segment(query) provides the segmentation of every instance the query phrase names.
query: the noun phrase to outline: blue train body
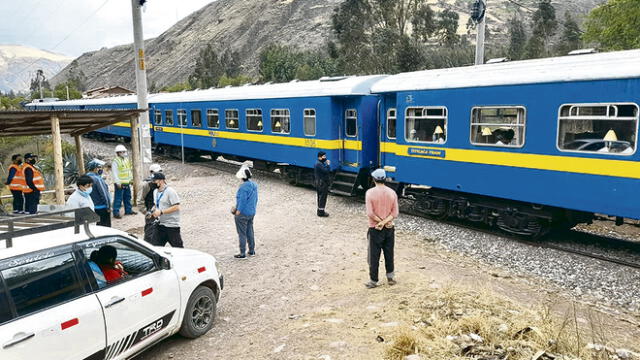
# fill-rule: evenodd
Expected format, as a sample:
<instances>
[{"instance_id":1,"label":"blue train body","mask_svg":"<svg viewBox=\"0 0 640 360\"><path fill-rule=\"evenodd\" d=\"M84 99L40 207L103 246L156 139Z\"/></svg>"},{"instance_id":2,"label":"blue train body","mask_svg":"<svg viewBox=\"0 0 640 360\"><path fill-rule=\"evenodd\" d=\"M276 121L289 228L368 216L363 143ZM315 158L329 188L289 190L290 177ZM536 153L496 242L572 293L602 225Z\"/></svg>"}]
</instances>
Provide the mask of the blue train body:
<instances>
[{"instance_id":1,"label":"blue train body","mask_svg":"<svg viewBox=\"0 0 640 360\"><path fill-rule=\"evenodd\" d=\"M338 172L335 183L350 185L340 193L353 193L360 187L367 188L368 172L373 168L384 167L401 190L414 198L425 213L441 217L451 216L494 224L515 233L536 234L551 225L570 226L591 220L593 213L640 219L640 206L634 194L640 178L640 155L636 150L637 145L640 90L640 51L622 52L536 60L381 76L335 78L316 81L205 90L170 94L151 94L149 99L154 141L159 150L171 152L183 148L192 153L219 155L238 160L252 159L255 165L281 169L293 183L308 179L319 149L327 152L333 170ZM30 104L30 108L135 108L133 96L101 101L84 100L42 104ZM129 136L130 130L125 123L99 131L116 136Z\"/></svg>"}]
</instances>

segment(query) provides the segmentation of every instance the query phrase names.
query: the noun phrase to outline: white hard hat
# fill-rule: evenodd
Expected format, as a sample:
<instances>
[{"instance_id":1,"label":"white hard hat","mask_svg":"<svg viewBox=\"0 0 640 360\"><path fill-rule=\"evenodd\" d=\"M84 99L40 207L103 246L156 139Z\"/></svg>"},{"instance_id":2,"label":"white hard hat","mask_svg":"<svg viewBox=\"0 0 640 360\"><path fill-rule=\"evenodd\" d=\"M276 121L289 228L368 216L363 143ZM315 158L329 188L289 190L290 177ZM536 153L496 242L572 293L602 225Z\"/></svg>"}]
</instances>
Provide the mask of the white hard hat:
<instances>
[{"instance_id":1,"label":"white hard hat","mask_svg":"<svg viewBox=\"0 0 640 360\"><path fill-rule=\"evenodd\" d=\"M162 172L162 169L160 165L156 163L155 163L151 165L150 164L149 170L155 173L156 172Z\"/></svg>"},{"instance_id":2,"label":"white hard hat","mask_svg":"<svg viewBox=\"0 0 640 360\"><path fill-rule=\"evenodd\" d=\"M121 152L127 152L127 150L125 146L121 144L115 147L115 151L116 153Z\"/></svg>"}]
</instances>

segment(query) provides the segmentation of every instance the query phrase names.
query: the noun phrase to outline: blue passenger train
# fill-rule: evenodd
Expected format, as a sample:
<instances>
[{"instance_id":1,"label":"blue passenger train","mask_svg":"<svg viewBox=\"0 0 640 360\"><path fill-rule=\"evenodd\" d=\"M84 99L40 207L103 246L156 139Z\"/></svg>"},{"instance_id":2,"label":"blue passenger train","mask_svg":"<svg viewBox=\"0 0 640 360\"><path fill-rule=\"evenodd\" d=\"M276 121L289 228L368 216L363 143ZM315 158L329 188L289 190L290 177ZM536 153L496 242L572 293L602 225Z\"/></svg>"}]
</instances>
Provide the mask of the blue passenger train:
<instances>
[{"instance_id":1,"label":"blue passenger train","mask_svg":"<svg viewBox=\"0 0 640 360\"><path fill-rule=\"evenodd\" d=\"M640 51L624 51L405 73L391 76L339 77L319 80L149 95L150 117L156 151L171 154L185 148L188 154L221 156L237 160L252 159L255 166L271 170L278 168L292 183L309 182L317 150L326 151L336 174L332 191L349 196L368 186L368 174L373 168L384 167L401 193L413 199L417 210L438 218L454 217L495 225L509 232L528 235L540 235L554 228L566 228L592 220L595 213L634 219L640 218L640 206L633 192L640 178L640 156L637 151L640 92ZM113 98L28 104L31 109L67 108L82 109L135 107L135 96L121 96ZM122 123L97 132L103 136L128 136L131 130Z\"/></svg>"}]
</instances>

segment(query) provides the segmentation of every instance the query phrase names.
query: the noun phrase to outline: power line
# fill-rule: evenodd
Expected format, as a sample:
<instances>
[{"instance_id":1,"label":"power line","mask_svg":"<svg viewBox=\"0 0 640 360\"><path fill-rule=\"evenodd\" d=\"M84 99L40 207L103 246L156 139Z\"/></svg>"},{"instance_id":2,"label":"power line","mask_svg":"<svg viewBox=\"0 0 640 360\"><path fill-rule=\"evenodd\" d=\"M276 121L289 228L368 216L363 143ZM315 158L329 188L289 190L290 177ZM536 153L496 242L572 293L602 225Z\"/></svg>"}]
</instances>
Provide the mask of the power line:
<instances>
[{"instance_id":1,"label":"power line","mask_svg":"<svg viewBox=\"0 0 640 360\"><path fill-rule=\"evenodd\" d=\"M514 0L506 0L509 2L517 6L530 12L534 12L535 10L524 5Z\"/></svg>"},{"instance_id":2,"label":"power line","mask_svg":"<svg viewBox=\"0 0 640 360\"><path fill-rule=\"evenodd\" d=\"M58 43L48 50L51 51L55 50L59 46L67 40L81 28L111 0L106 0L88 16L75 28L69 33L60 41ZM20 70L16 72L11 72L16 76L23 72L36 63L41 59L35 59L30 63L25 66Z\"/></svg>"}]
</instances>

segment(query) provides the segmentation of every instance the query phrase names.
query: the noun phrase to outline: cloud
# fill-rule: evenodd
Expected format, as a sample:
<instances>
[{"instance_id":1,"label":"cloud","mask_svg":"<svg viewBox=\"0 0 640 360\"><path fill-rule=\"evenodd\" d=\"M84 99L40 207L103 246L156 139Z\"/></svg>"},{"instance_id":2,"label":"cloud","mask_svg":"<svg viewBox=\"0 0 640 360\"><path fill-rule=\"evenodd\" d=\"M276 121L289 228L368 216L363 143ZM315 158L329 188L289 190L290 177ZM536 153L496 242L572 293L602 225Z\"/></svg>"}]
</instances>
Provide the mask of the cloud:
<instances>
[{"instance_id":1,"label":"cloud","mask_svg":"<svg viewBox=\"0 0 640 360\"><path fill-rule=\"evenodd\" d=\"M0 24L0 44L10 44L25 45L73 56L77 56L85 52L132 42L131 0L23 0L21 1L0 1L0 11L3 15L3 20ZM215 0L148 0L143 13L143 25L145 38L151 38L159 35L181 19Z\"/></svg>"}]
</instances>

